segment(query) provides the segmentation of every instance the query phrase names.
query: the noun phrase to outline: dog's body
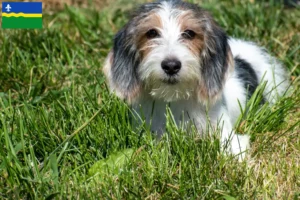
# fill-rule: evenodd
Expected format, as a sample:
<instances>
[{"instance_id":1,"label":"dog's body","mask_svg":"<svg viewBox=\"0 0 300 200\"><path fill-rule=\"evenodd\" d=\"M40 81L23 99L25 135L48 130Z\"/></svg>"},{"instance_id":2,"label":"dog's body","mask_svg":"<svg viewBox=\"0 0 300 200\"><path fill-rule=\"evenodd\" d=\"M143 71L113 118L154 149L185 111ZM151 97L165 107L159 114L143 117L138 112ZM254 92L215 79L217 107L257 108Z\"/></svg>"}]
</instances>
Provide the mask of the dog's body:
<instances>
[{"instance_id":1,"label":"dog's body","mask_svg":"<svg viewBox=\"0 0 300 200\"><path fill-rule=\"evenodd\" d=\"M141 6L130 21L116 36L114 42L114 48L108 56L104 69L111 90L131 104L136 113L150 125L152 130L160 134L165 131L166 119L166 107L169 107L177 125L189 126L192 122L200 133L206 132L208 125L207 120L215 129L219 125L222 129L222 142L230 141L230 151L237 154L246 150L249 144L249 137L231 134L236 121L245 105L262 80L268 82L264 94L264 100L273 103L287 88L288 83L286 73L278 61L263 50L252 43L234 39L228 39L225 33L215 22L207 12L193 4L185 3L179 0L164 0L155 3L151 3Z\"/></svg>"}]
</instances>

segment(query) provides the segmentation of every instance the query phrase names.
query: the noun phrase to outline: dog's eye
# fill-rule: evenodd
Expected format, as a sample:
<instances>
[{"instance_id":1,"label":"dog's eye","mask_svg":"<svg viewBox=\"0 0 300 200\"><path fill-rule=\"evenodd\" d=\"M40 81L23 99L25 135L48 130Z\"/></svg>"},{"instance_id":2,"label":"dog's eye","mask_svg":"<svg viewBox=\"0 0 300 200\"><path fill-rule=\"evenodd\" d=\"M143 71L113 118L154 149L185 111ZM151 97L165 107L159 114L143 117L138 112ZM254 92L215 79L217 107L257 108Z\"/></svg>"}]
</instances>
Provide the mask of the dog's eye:
<instances>
[{"instance_id":1,"label":"dog's eye","mask_svg":"<svg viewBox=\"0 0 300 200\"><path fill-rule=\"evenodd\" d=\"M182 33L182 37L186 39L190 39L190 40L194 38L196 35L197 34L193 31L188 29L186 30Z\"/></svg>"},{"instance_id":2,"label":"dog's eye","mask_svg":"<svg viewBox=\"0 0 300 200\"><path fill-rule=\"evenodd\" d=\"M147 38L150 39L155 38L159 36L158 32L154 29L150 29L146 34Z\"/></svg>"}]
</instances>

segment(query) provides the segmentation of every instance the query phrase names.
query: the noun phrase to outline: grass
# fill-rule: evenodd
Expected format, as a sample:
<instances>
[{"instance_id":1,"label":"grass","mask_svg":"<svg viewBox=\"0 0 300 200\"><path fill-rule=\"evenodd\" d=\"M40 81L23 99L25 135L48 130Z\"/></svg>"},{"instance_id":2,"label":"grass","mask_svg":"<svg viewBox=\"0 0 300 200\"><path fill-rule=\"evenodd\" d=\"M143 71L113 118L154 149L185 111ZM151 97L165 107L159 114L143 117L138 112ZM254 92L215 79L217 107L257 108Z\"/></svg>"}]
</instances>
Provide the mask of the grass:
<instances>
[{"instance_id":1,"label":"grass","mask_svg":"<svg viewBox=\"0 0 300 200\"><path fill-rule=\"evenodd\" d=\"M252 134L252 148L247 162L240 163L234 158L220 153L218 140L211 138L198 138L195 132L188 133L174 125L170 119L168 125L168 132L159 142L144 126L137 130L131 127L129 120L129 108L122 102L108 93L101 69L104 59L112 45L112 39L117 30L126 23L128 9L133 5L120 0L116 3L111 4L101 10L83 9L68 7L61 11L43 16L44 30L1 30L0 35L0 142L0 198L9 199L143 199L300 199L300 139L299 135L300 107L300 86L299 82L300 68L300 9L285 9L280 5L269 3L251 3L247 1L224 1L210 0L201 4L211 11L216 19L229 35L254 41L263 46L282 61L291 73L295 90L275 105L258 106L254 97L249 105L249 114L243 118L237 128L239 132ZM126 151L131 148L134 153L123 165L90 178L89 170L97 161L107 159Z\"/></svg>"}]
</instances>

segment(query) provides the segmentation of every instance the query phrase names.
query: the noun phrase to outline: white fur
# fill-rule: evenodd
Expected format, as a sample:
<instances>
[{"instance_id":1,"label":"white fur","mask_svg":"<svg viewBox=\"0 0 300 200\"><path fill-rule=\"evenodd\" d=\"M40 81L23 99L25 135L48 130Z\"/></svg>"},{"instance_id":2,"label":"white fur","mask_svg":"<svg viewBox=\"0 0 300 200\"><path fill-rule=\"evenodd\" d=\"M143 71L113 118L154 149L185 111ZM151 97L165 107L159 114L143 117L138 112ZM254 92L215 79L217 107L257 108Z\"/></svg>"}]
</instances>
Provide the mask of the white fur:
<instances>
[{"instance_id":1,"label":"white fur","mask_svg":"<svg viewBox=\"0 0 300 200\"><path fill-rule=\"evenodd\" d=\"M232 99L231 106L231 110L227 110L224 106L222 99L218 100L212 107L208 108L197 100L198 99L192 97L186 100L179 100L168 103L162 100L154 100L150 95L144 94L139 100L139 101L133 104L133 108L138 116L146 120L146 123L151 125L150 129L158 134L159 136L165 132L166 122L166 107L169 106L174 119L178 126L184 126L186 128L193 123L201 135L207 131L214 132L217 128L217 124L222 128L221 133L221 139L223 144L229 143L229 148L225 151L231 152L235 155L242 153L239 158L243 159L245 155L244 153L249 146L249 136L247 135L242 136L233 133L233 126L240 113L240 109L238 103L238 99ZM236 85L237 93L239 89L243 93L246 93L243 89ZM212 126L212 130L208 127ZM239 95L244 98L242 94Z\"/></svg>"}]
</instances>

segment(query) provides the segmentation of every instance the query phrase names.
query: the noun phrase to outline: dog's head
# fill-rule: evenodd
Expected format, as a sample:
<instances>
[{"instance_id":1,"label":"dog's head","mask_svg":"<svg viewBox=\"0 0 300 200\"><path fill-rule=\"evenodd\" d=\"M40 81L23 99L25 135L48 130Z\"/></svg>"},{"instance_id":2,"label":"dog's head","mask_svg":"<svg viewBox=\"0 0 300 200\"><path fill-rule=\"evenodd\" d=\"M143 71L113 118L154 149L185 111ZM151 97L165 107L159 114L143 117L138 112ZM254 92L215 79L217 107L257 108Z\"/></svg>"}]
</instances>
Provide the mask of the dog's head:
<instances>
[{"instance_id":1,"label":"dog's head","mask_svg":"<svg viewBox=\"0 0 300 200\"><path fill-rule=\"evenodd\" d=\"M161 99L165 101L175 101L181 99L195 98L204 103L210 102L217 99L221 92L228 72L232 71L233 65L233 60L225 32L218 26L209 13L195 5L177 0L163 0L158 2L145 4L140 7L135 13L130 21L126 24L124 28L117 33L114 39L114 47L108 56L104 68L104 72L108 79L110 89L114 91L118 96L130 102L134 101L141 94L148 93L155 99Z\"/></svg>"}]
</instances>

